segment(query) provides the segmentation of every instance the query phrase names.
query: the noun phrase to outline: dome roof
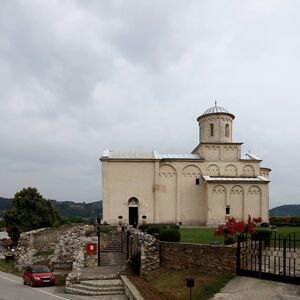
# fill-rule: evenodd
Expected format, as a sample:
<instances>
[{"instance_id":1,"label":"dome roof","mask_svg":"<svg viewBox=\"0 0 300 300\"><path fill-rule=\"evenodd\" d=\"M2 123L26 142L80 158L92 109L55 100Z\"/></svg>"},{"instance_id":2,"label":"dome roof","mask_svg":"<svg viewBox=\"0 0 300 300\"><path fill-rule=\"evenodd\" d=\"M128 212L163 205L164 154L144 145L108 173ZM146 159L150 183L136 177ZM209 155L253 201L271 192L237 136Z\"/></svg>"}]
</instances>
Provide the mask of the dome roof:
<instances>
[{"instance_id":1,"label":"dome roof","mask_svg":"<svg viewBox=\"0 0 300 300\"><path fill-rule=\"evenodd\" d=\"M204 115L208 114L221 113L228 113L230 112L226 109L222 107L216 105L206 110L203 114Z\"/></svg>"},{"instance_id":2,"label":"dome roof","mask_svg":"<svg viewBox=\"0 0 300 300\"><path fill-rule=\"evenodd\" d=\"M198 119L199 119L206 115L213 114L225 114L230 115L233 119L235 118L233 114L228 111L228 110L223 107L217 105L217 101L216 101L214 106L206 110Z\"/></svg>"}]
</instances>

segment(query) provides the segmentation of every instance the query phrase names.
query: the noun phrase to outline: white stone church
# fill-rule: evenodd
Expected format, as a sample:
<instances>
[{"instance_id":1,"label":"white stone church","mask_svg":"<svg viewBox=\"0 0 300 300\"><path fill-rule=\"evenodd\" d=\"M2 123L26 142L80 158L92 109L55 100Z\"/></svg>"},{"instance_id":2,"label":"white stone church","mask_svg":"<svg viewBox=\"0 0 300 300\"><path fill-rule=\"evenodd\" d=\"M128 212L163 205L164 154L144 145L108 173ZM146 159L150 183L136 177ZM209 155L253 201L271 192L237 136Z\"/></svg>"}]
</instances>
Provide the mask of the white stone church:
<instances>
[{"instance_id":1,"label":"white stone church","mask_svg":"<svg viewBox=\"0 0 300 300\"><path fill-rule=\"evenodd\" d=\"M119 221L119 215L133 225L140 224L144 219L148 223L175 223L185 225L200 225L213 226L226 222L227 218L231 216L241 220L247 220L249 214L253 217L259 217L268 222L269 198L269 177L270 169L261 167L261 159L252 154L241 155L241 143L232 142L233 121L235 117L231 112L217 105L205 111L197 120L199 124L199 145L189 154L161 154L156 151L145 153L128 153L105 150L101 158L102 166L102 177L103 221L113 224Z\"/></svg>"}]
</instances>

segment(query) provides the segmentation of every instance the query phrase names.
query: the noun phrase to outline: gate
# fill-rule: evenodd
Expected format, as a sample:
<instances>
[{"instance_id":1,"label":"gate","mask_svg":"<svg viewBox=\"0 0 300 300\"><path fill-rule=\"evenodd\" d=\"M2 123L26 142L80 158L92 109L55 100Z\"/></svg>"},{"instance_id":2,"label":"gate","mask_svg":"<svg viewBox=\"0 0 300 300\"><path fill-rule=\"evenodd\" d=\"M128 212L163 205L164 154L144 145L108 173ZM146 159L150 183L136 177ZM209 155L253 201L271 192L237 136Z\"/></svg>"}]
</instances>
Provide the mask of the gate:
<instances>
[{"instance_id":1,"label":"gate","mask_svg":"<svg viewBox=\"0 0 300 300\"><path fill-rule=\"evenodd\" d=\"M249 276L258 278L285 282L297 284L300 284L300 233L295 232L288 235L284 236L273 230L272 237L267 238L256 236L245 233L238 236L237 259L237 275Z\"/></svg>"}]
</instances>

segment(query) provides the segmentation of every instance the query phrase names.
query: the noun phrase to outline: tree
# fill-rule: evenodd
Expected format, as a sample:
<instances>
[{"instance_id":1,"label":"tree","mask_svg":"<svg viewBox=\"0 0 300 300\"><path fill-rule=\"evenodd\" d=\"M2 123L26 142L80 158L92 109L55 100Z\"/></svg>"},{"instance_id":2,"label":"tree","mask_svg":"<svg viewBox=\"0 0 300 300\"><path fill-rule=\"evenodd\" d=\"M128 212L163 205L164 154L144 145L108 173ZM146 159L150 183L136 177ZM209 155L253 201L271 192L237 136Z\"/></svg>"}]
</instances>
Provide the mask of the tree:
<instances>
[{"instance_id":1,"label":"tree","mask_svg":"<svg viewBox=\"0 0 300 300\"><path fill-rule=\"evenodd\" d=\"M13 199L12 208L5 213L4 218L5 223L8 229L9 236L12 238L15 243L17 242L19 237L20 233L40 228L47 227L52 227L54 223L60 222L60 217L56 211L53 207L51 202L43 198L36 188L27 187L15 194Z\"/></svg>"}]
</instances>

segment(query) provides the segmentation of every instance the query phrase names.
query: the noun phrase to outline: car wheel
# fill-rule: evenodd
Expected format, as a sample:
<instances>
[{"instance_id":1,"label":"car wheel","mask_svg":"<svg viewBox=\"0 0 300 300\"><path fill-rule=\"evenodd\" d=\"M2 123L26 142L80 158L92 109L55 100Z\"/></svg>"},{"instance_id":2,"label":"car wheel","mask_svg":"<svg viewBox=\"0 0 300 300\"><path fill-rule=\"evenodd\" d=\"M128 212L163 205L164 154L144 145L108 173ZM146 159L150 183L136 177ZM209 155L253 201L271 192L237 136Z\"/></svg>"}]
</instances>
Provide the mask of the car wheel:
<instances>
[{"instance_id":1,"label":"car wheel","mask_svg":"<svg viewBox=\"0 0 300 300\"><path fill-rule=\"evenodd\" d=\"M23 284L26 285L27 283L23 277Z\"/></svg>"}]
</instances>

